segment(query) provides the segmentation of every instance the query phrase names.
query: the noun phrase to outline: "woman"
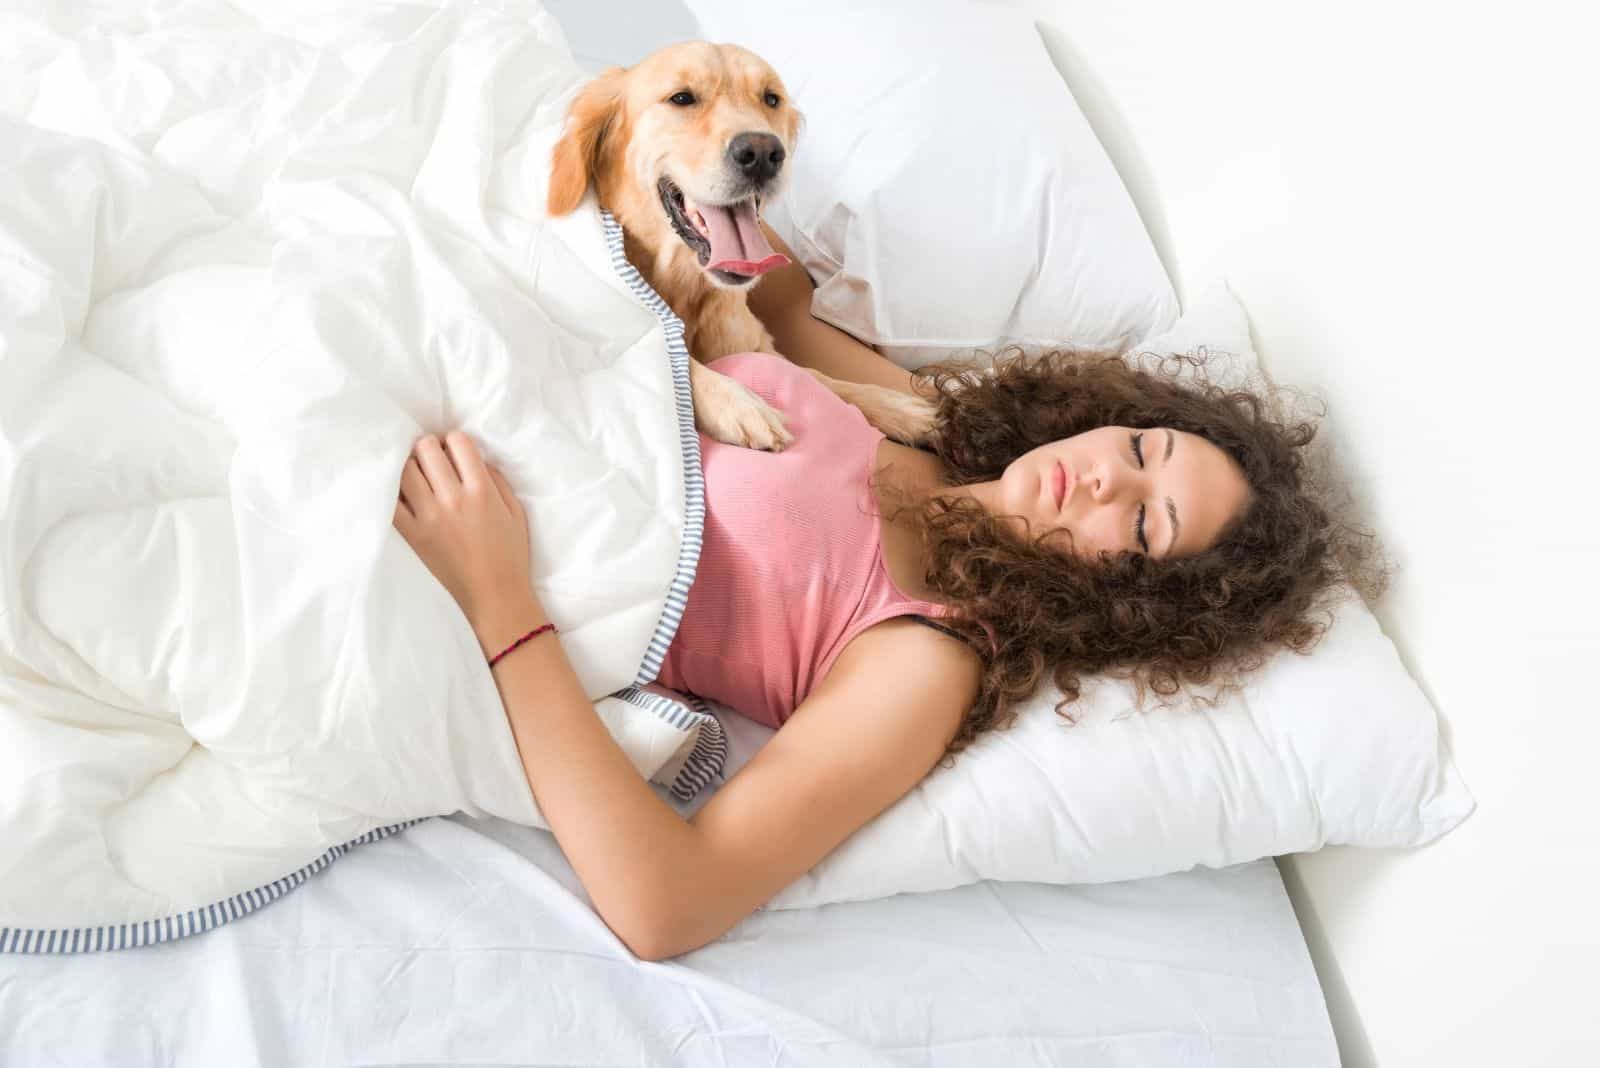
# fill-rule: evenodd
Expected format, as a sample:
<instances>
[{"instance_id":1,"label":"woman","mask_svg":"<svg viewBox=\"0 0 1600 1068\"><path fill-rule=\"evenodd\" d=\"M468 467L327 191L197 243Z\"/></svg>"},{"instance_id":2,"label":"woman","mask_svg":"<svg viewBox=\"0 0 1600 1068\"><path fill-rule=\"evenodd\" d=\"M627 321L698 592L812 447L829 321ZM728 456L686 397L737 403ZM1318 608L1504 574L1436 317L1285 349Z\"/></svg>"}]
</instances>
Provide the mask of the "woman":
<instances>
[{"instance_id":1,"label":"woman","mask_svg":"<svg viewBox=\"0 0 1600 1068\"><path fill-rule=\"evenodd\" d=\"M704 545L686 610L659 677L782 729L687 822L652 792L594 714L530 585L527 519L507 484L461 432L419 440L403 474L394 525L459 602L490 659L536 801L604 921L642 959L670 957L711 942L804 872L983 731L1005 725L1048 670L1071 702L1081 673L1120 669L1165 695L1185 684L1225 681L1278 645L1306 649L1321 631L1309 613L1340 576L1340 553L1357 547L1305 493L1301 452L1314 428L1274 422L1257 396L1189 386L1112 358L1066 354L1003 361L992 376L947 369L923 377L940 406L935 452L892 444L808 374L779 358L750 353L716 362L783 412L795 442L780 454L737 449L701 438L707 507ZM842 378L916 391L917 379L809 313L811 282L798 264L770 273L751 303L790 360Z\"/></svg>"}]
</instances>

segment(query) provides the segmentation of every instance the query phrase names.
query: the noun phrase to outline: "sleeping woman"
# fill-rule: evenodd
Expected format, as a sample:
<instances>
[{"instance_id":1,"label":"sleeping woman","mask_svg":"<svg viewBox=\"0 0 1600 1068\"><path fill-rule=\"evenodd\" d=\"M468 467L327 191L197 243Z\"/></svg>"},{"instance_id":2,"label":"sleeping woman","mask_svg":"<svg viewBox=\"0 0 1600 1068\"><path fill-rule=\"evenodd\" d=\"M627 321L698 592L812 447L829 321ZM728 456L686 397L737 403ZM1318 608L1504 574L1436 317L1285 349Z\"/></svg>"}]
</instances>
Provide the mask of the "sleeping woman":
<instances>
[{"instance_id":1,"label":"sleeping woman","mask_svg":"<svg viewBox=\"0 0 1600 1068\"><path fill-rule=\"evenodd\" d=\"M576 679L530 581L530 526L507 482L461 431L418 440L403 472L394 525L463 608L491 665L535 800L604 921L637 957L660 960L701 946L723 934L983 733L1009 725L1019 704L1048 677L1062 689L1065 715L1085 673L1117 671L1164 695L1191 684L1227 684L1279 646L1306 651L1326 627L1317 609L1367 547L1313 498L1304 451L1315 426L1278 419L1267 399L1107 356L1066 352L1001 358L992 376L948 365L910 375L852 337L810 316L811 281L798 261L768 275L750 302L789 360L757 353L724 357L715 364L782 411L795 441L782 453L755 452L700 438L706 498L703 546L685 611L658 678L665 685L716 700L780 730L687 821L652 791L608 733ZM931 452L892 443L801 367L927 396L939 409Z\"/></svg>"}]
</instances>

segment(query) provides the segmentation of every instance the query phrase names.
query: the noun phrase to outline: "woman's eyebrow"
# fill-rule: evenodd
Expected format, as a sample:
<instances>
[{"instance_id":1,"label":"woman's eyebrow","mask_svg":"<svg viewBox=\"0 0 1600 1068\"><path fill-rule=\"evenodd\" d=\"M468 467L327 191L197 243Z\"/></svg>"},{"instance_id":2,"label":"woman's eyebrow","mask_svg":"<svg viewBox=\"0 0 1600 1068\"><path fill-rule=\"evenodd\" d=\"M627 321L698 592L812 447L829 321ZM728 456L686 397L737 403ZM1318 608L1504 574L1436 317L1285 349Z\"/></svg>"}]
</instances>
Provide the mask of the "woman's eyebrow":
<instances>
[{"instance_id":1,"label":"woman's eyebrow","mask_svg":"<svg viewBox=\"0 0 1600 1068\"><path fill-rule=\"evenodd\" d=\"M1180 531L1180 525L1175 503L1169 495L1166 499L1166 507L1170 522L1170 528L1171 536L1168 543L1166 555L1171 557ZM1173 451L1175 436L1170 428L1167 431L1167 444L1163 460L1164 464L1169 461Z\"/></svg>"}]
</instances>

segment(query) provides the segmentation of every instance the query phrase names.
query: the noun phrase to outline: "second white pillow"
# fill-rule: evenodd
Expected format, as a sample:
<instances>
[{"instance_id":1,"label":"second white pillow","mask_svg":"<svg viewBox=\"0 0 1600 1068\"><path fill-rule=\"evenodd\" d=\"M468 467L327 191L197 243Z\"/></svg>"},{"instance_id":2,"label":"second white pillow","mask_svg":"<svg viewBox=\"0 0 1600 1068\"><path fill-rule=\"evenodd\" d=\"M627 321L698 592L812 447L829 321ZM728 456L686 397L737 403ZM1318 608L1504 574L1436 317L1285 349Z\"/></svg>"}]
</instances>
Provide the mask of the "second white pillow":
<instances>
[{"instance_id":1,"label":"second white pillow","mask_svg":"<svg viewBox=\"0 0 1600 1068\"><path fill-rule=\"evenodd\" d=\"M746 46L773 63L807 120L793 159L790 190L768 210L768 219L817 281L812 314L874 344L901 366L912 367L977 348L992 350L1006 344L1121 348L1168 327L1178 317L1175 295L1130 195L1044 49L1031 20L1012 11L948 0L899 0L863 5L833 0L777 0L757 5L721 0L690 0L707 38Z\"/></svg>"}]
</instances>

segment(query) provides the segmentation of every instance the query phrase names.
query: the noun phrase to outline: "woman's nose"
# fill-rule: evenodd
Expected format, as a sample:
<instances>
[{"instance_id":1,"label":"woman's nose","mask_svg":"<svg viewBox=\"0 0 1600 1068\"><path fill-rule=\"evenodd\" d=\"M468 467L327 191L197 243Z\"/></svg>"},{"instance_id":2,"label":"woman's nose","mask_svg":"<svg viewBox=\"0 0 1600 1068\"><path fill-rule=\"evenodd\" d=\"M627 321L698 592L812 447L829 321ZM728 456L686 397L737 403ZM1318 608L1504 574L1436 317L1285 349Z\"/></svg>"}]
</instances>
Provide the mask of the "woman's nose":
<instances>
[{"instance_id":1,"label":"woman's nose","mask_svg":"<svg viewBox=\"0 0 1600 1068\"><path fill-rule=\"evenodd\" d=\"M1092 497L1098 503L1106 503L1114 499L1121 485L1122 479L1115 471L1113 465L1102 465L1096 467L1092 476Z\"/></svg>"},{"instance_id":2,"label":"woman's nose","mask_svg":"<svg viewBox=\"0 0 1600 1068\"><path fill-rule=\"evenodd\" d=\"M1097 504L1108 505L1116 503L1125 496L1142 494L1145 490L1140 485L1143 474L1114 462L1102 464L1096 467L1092 476L1092 498Z\"/></svg>"}]
</instances>

